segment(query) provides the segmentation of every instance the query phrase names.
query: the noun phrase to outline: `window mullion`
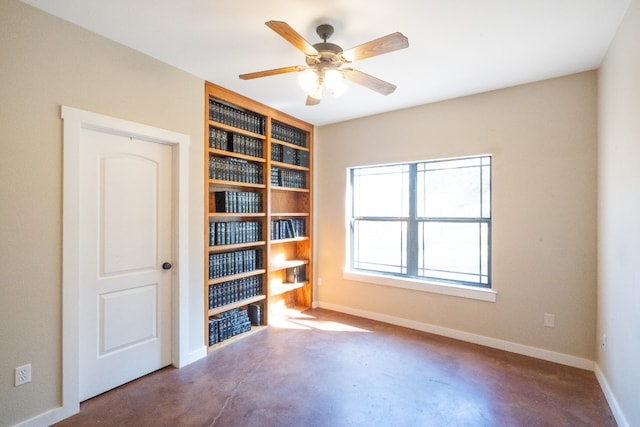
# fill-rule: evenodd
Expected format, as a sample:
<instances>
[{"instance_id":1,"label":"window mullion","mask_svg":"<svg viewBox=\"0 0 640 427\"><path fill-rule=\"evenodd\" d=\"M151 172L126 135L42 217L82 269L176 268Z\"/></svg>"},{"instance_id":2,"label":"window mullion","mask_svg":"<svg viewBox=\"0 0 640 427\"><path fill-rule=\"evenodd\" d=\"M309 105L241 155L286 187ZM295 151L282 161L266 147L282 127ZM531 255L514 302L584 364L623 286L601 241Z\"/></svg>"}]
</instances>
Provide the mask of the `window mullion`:
<instances>
[{"instance_id":1,"label":"window mullion","mask_svg":"<svg viewBox=\"0 0 640 427\"><path fill-rule=\"evenodd\" d=\"M419 242L418 233L417 208L417 199L416 195L417 183L417 163L411 163L409 171L409 212L407 226L407 245L406 249L407 257L407 274L410 276L416 276L418 269L418 248Z\"/></svg>"}]
</instances>

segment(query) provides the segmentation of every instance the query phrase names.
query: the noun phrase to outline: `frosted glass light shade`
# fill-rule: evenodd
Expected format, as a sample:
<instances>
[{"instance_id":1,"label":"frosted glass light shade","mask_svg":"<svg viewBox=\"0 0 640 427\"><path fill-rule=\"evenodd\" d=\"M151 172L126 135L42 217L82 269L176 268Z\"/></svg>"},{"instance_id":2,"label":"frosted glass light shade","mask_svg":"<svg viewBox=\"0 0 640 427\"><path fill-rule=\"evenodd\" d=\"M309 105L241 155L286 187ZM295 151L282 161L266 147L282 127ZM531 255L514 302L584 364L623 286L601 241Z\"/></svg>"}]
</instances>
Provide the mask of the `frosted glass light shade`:
<instances>
[{"instance_id":1,"label":"frosted glass light shade","mask_svg":"<svg viewBox=\"0 0 640 427\"><path fill-rule=\"evenodd\" d=\"M298 78L298 81L301 87L308 93L312 91L317 84L318 78L319 77L316 71L310 69L301 73Z\"/></svg>"},{"instance_id":2,"label":"frosted glass light shade","mask_svg":"<svg viewBox=\"0 0 640 427\"><path fill-rule=\"evenodd\" d=\"M337 97L341 95L346 91L348 87L345 82L342 73L338 70L334 69L330 69L325 72L325 76L324 78L326 87L331 91L333 95Z\"/></svg>"}]
</instances>

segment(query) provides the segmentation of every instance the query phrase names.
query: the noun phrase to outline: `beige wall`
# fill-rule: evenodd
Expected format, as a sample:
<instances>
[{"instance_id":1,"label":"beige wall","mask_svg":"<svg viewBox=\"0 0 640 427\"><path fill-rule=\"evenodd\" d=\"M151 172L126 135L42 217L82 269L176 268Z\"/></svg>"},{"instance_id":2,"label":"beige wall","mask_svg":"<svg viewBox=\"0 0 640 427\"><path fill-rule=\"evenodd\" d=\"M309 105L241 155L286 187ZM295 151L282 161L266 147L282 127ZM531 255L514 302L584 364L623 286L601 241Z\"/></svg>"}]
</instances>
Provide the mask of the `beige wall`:
<instances>
[{"instance_id":1,"label":"beige wall","mask_svg":"<svg viewBox=\"0 0 640 427\"><path fill-rule=\"evenodd\" d=\"M317 131L316 146L317 272L322 281L316 293L320 306L346 308L350 311L366 312L507 341L589 360L595 358L596 294L596 73L589 72L571 76L321 127ZM498 293L497 302L493 303L345 280L342 275L345 258L345 170L349 166L486 154L493 154L493 287ZM543 313L555 313L556 328L543 328Z\"/></svg>"},{"instance_id":2,"label":"beige wall","mask_svg":"<svg viewBox=\"0 0 640 427\"><path fill-rule=\"evenodd\" d=\"M202 300L203 189L202 184L203 81L169 66L13 0L1 0L0 6L0 426L10 425L61 405L61 346L62 138L60 108L62 104L184 133L191 135L190 160L190 251L192 255L190 265L192 325L189 347L195 350L203 345ZM20 387L13 387L13 368L26 363L32 363L33 382Z\"/></svg>"},{"instance_id":3,"label":"beige wall","mask_svg":"<svg viewBox=\"0 0 640 427\"><path fill-rule=\"evenodd\" d=\"M598 286L598 351L597 362L616 401L613 405L631 426L640 426L640 371L637 366L640 357L640 135L640 0L632 1L599 73L599 199ZM607 335L606 352L602 345L603 333ZM619 418L619 425L625 425Z\"/></svg>"}]
</instances>

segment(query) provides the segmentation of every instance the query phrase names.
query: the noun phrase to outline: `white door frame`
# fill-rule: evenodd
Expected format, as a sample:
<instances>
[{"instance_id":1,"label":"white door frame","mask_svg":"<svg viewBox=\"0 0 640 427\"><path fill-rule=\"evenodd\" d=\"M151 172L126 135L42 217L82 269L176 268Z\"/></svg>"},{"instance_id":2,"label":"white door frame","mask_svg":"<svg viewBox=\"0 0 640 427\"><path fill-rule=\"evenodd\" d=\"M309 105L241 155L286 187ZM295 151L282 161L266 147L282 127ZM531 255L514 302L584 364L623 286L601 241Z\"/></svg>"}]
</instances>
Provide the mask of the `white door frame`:
<instances>
[{"instance_id":1,"label":"white door frame","mask_svg":"<svg viewBox=\"0 0 640 427\"><path fill-rule=\"evenodd\" d=\"M174 266L172 273L172 364L178 368L191 362L189 355L188 288L189 281L188 272L189 259L188 251L188 165L190 137L187 135L77 109L62 105L61 114L63 121L63 195L62 324L62 407L55 418L63 419L79 412L79 227L80 199L79 195L81 130L90 129L172 146L173 155L172 190L174 195L172 203L172 223L173 235L172 262Z\"/></svg>"}]
</instances>

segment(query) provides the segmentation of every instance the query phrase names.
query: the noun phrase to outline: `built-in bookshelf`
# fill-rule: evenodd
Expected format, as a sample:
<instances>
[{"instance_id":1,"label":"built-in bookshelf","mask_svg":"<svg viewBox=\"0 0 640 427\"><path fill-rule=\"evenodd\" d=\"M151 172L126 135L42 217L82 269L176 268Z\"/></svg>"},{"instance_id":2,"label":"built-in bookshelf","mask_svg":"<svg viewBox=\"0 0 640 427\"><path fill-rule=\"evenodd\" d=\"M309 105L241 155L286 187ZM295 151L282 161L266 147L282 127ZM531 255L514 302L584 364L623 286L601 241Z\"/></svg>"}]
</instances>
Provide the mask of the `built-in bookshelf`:
<instances>
[{"instance_id":1,"label":"built-in bookshelf","mask_svg":"<svg viewBox=\"0 0 640 427\"><path fill-rule=\"evenodd\" d=\"M312 305L312 157L313 127L309 124L209 82L205 86L205 273L205 338L210 350L268 326L270 317L278 316L292 308L303 310Z\"/></svg>"}]
</instances>

